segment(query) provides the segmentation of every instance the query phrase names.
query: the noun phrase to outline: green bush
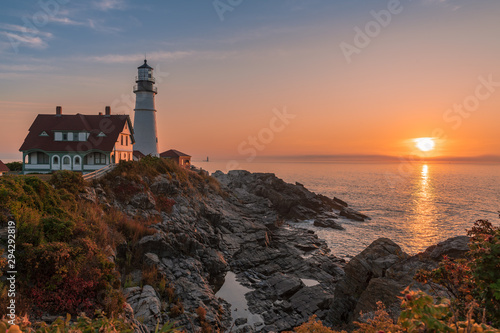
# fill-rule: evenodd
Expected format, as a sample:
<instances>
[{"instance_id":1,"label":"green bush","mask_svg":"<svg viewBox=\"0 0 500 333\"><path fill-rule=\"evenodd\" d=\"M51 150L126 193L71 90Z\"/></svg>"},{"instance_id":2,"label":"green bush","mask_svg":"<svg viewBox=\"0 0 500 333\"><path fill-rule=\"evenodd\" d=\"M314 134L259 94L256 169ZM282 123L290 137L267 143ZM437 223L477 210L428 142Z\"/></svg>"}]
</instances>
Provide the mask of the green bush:
<instances>
[{"instance_id":1,"label":"green bush","mask_svg":"<svg viewBox=\"0 0 500 333\"><path fill-rule=\"evenodd\" d=\"M56 217L50 216L51 217L42 218L40 222L41 222L42 227L45 239L49 242L62 242L60 241L68 242L71 238L75 225L74 221L60 219Z\"/></svg>"},{"instance_id":2,"label":"green bush","mask_svg":"<svg viewBox=\"0 0 500 333\"><path fill-rule=\"evenodd\" d=\"M6 165L9 169L11 171L22 171L22 162L14 161L16 162L12 162L6 163Z\"/></svg>"},{"instance_id":3,"label":"green bush","mask_svg":"<svg viewBox=\"0 0 500 333\"><path fill-rule=\"evenodd\" d=\"M53 174L50 179L49 183L55 186L56 189L65 189L70 193L75 194L83 192L85 185L85 181L83 178L81 173L64 170L62 171L58 171Z\"/></svg>"}]
</instances>

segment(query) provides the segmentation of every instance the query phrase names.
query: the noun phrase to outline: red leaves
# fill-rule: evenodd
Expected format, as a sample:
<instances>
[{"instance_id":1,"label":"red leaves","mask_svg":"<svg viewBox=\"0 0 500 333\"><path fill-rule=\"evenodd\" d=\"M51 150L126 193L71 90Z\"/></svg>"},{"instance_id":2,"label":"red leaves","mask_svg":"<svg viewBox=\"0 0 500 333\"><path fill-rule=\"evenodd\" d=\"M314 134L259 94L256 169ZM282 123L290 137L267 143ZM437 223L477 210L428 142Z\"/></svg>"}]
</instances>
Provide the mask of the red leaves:
<instances>
[{"instance_id":1,"label":"red leaves","mask_svg":"<svg viewBox=\"0 0 500 333\"><path fill-rule=\"evenodd\" d=\"M38 283L37 286L31 289L29 294L33 301L33 305L41 312L58 313L69 313L74 314L84 312L88 314L92 314L96 305L94 300L96 293L96 288L99 282L96 280L85 280L79 277L71 276L61 281L54 290L47 289L45 283Z\"/></svg>"}]
</instances>

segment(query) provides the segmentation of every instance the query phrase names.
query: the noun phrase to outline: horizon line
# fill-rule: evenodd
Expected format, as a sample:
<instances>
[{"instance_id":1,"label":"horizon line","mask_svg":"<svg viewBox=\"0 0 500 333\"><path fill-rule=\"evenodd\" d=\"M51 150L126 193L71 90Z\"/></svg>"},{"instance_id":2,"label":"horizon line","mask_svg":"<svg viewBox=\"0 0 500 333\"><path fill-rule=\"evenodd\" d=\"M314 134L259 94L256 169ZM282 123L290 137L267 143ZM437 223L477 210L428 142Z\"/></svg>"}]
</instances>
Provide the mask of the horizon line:
<instances>
[{"instance_id":1,"label":"horizon line","mask_svg":"<svg viewBox=\"0 0 500 333\"><path fill-rule=\"evenodd\" d=\"M273 159L278 160L292 160L305 161L307 160L320 162L323 161L375 161L398 162L404 161L419 162L479 162L500 163L500 155L494 155L488 154L472 156L445 156L423 157L415 155L403 155L397 156L393 155L373 154L308 154L306 155L270 155L257 157L256 160L269 160Z\"/></svg>"}]
</instances>

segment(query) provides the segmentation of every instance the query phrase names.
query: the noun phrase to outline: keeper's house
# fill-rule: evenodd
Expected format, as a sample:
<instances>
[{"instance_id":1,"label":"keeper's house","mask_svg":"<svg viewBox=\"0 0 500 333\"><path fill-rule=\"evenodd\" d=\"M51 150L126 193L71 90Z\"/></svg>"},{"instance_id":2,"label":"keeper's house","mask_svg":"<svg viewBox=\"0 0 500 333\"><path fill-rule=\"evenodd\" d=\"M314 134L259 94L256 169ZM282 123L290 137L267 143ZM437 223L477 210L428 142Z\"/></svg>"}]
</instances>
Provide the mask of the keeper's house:
<instances>
[{"instance_id":1,"label":"keeper's house","mask_svg":"<svg viewBox=\"0 0 500 333\"><path fill-rule=\"evenodd\" d=\"M128 115L111 115L111 110L108 105L105 109L105 114L91 115L78 114L74 115L62 115L62 108L58 106L55 114L39 114L29 129L29 133L20 149L23 154L23 173L48 173L59 170L70 170L85 173L91 172L113 163L117 163L122 160L129 161L133 160L133 144L135 143L131 121Z\"/></svg>"}]
</instances>

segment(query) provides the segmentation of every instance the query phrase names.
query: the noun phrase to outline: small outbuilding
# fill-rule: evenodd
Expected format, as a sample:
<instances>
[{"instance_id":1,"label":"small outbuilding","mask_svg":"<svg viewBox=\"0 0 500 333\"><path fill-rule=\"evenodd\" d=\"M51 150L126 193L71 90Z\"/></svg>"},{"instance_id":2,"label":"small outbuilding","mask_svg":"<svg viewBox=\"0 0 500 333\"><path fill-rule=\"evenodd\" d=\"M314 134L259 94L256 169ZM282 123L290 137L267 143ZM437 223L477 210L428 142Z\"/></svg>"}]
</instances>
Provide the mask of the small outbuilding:
<instances>
[{"instance_id":1,"label":"small outbuilding","mask_svg":"<svg viewBox=\"0 0 500 333\"><path fill-rule=\"evenodd\" d=\"M191 167L191 156L174 149L170 149L160 154L161 159L162 158L167 158L172 159L180 166L186 169L190 169Z\"/></svg>"},{"instance_id":2,"label":"small outbuilding","mask_svg":"<svg viewBox=\"0 0 500 333\"><path fill-rule=\"evenodd\" d=\"M1 176L5 173L10 171L10 170L0 159L0 176Z\"/></svg>"}]
</instances>

